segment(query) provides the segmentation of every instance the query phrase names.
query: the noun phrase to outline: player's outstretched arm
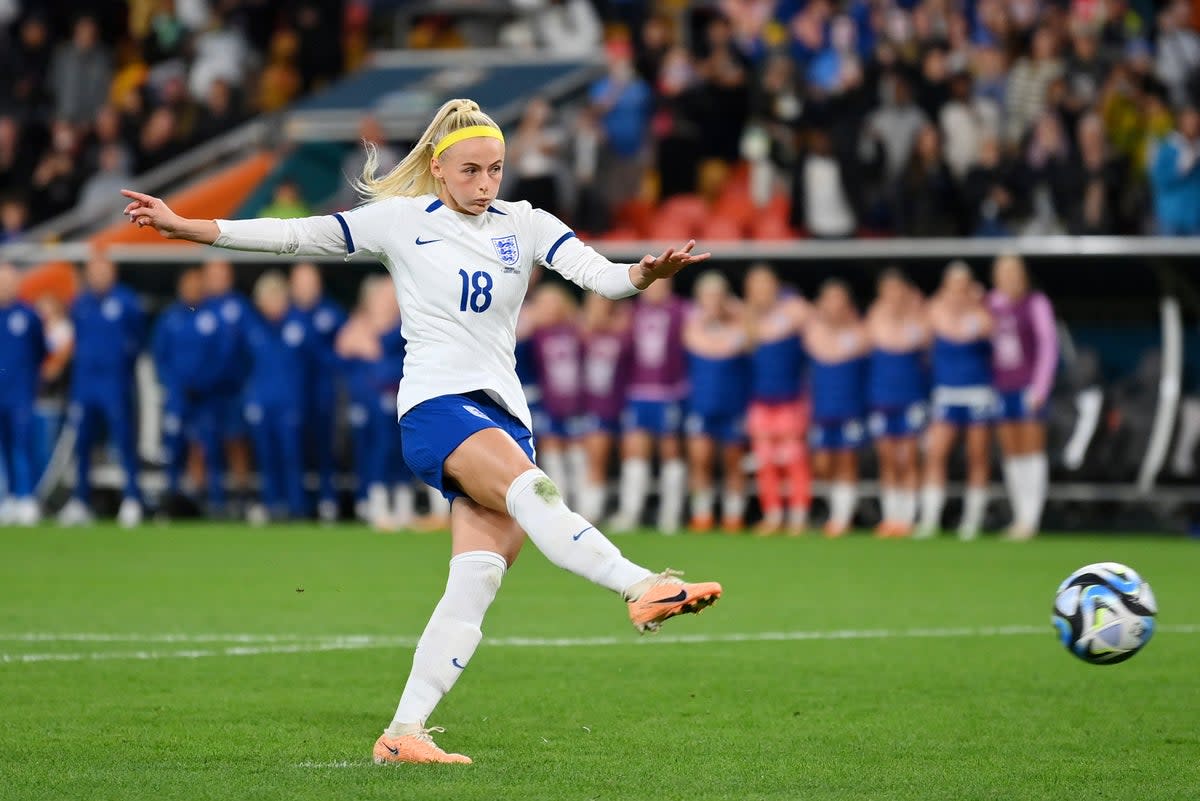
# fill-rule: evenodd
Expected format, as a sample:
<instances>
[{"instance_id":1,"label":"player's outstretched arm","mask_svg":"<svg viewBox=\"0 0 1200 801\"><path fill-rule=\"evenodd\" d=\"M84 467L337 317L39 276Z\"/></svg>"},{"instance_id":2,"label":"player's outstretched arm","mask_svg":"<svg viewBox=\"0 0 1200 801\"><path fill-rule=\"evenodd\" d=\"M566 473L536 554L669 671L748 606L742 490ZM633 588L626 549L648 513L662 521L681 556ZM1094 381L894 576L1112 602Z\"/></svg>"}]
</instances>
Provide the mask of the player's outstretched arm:
<instances>
[{"instance_id":1,"label":"player's outstretched arm","mask_svg":"<svg viewBox=\"0 0 1200 801\"><path fill-rule=\"evenodd\" d=\"M132 224L140 228L151 227L166 239L180 239L205 244L213 244L220 234L220 230L214 220L184 218L172 211L162 199L128 189L122 189L120 193L131 200L123 211Z\"/></svg>"},{"instance_id":2,"label":"player's outstretched arm","mask_svg":"<svg viewBox=\"0 0 1200 801\"><path fill-rule=\"evenodd\" d=\"M179 239L236 250L273 253L282 255L337 256L347 257L353 250L349 243L345 221L337 216L320 216L286 220L270 218L239 220L190 219L175 214L162 199L124 188L121 193L130 200L124 212L135 226L152 228L168 239Z\"/></svg>"}]
</instances>

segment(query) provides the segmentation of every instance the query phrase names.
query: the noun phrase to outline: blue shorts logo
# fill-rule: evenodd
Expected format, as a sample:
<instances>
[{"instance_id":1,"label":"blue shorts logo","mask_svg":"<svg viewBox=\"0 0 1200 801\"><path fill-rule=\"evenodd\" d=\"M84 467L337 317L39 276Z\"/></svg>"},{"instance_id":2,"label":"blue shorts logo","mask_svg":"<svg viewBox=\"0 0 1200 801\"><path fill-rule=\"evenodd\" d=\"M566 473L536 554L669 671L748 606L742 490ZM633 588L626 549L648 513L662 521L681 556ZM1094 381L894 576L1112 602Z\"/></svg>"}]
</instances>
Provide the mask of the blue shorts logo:
<instances>
[{"instance_id":1,"label":"blue shorts logo","mask_svg":"<svg viewBox=\"0 0 1200 801\"><path fill-rule=\"evenodd\" d=\"M491 422L491 418L481 410L476 407L468 405L463 405L462 408L469 413L475 416L488 421Z\"/></svg>"},{"instance_id":2,"label":"blue shorts logo","mask_svg":"<svg viewBox=\"0 0 1200 801\"><path fill-rule=\"evenodd\" d=\"M519 250L516 235L511 235L506 237L492 238L493 245L501 262L506 265L511 266L517 264L519 257Z\"/></svg>"}]
</instances>

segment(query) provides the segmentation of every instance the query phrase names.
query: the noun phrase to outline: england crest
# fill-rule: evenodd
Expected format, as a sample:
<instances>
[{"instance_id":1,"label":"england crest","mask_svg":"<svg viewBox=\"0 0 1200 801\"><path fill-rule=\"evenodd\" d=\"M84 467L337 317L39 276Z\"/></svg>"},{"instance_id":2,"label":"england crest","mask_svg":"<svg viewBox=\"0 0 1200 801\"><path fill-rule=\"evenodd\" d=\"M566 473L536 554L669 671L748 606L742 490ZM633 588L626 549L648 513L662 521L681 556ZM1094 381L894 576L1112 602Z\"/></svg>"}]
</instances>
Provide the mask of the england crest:
<instances>
[{"instance_id":1,"label":"england crest","mask_svg":"<svg viewBox=\"0 0 1200 801\"><path fill-rule=\"evenodd\" d=\"M516 235L511 235L506 237L492 238L493 245L501 262L506 265L515 265L519 259L519 250Z\"/></svg>"}]
</instances>

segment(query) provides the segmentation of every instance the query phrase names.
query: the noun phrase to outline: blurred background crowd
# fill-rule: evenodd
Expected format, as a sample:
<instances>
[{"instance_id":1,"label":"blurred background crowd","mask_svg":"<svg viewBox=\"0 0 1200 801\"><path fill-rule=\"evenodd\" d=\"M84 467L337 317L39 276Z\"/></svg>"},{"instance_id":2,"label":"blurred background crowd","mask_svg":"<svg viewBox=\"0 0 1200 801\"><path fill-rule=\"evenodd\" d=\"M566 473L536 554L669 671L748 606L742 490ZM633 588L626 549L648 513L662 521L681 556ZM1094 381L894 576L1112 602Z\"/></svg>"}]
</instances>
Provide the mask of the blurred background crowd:
<instances>
[{"instance_id":1,"label":"blurred background crowd","mask_svg":"<svg viewBox=\"0 0 1200 801\"><path fill-rule=\"evenodd\" d=\"M712 3L519 0L486 34L466 19L420 3L404 38L409 48L491 45L606 60L606 74L592 84L583 102L557 109L532 101L513 134L510 161L517 194L569 218L584 232L621 238L670 237L683 233L708 237L993 236L1024 234L1200 234L1200 119L1192 112L1200 84L1200 41L1192 3L1115 0L965 0L722 0ZM373 4L309 0L285 7L252 0L149 0L127 3L21 3L10 0L0 10L0 241L14 241L28 227L80 203L102 203L114 187L255 114L279 110L362 62ZM328 199L309 197L305 209Z\"/></svg>"}]
</instances>

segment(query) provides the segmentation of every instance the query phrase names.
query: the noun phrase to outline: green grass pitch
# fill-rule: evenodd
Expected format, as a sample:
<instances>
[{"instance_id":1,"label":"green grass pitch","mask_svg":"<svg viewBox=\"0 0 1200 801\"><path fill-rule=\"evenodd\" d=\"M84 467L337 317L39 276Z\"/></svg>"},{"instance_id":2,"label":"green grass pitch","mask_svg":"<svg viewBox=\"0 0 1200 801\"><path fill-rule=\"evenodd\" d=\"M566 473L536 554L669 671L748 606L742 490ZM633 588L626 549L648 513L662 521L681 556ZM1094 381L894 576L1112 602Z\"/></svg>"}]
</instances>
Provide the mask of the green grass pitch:
<instances>
[{"instance_id":1,"label":"green grass pitch","mask_svg":"<svg viewBox=\"0 0 1200 801\"><path fill-rule=\"evenodd\" d=\"M722 580L726 598L702 615L670 621L658 637L636 635L618 599L554 568L529 547L509 575L485 626L485 642L431 723L447 727L438 742L475 758L474 766L373 766L369 748L393 711L409 666L412 645L441 591L448 549L445 535L376 535L355 527L147 526L137 531L0 530L0 799L389 799L585 799L667 801L682 799L940 800L1191 799L1200 785L1200 542L1148 537L1049 537L1029 544L751 538L626 536L617 540L629 556L652 567L686 569L689 578ZM1121 666L1093 667L1071 658L1055 640L1049 618L1053 589L1074 568L1100 559L1127 562L1149 579L1159 599L1161 629L1143 653Z\"/></svg>"}]
</instances>

